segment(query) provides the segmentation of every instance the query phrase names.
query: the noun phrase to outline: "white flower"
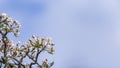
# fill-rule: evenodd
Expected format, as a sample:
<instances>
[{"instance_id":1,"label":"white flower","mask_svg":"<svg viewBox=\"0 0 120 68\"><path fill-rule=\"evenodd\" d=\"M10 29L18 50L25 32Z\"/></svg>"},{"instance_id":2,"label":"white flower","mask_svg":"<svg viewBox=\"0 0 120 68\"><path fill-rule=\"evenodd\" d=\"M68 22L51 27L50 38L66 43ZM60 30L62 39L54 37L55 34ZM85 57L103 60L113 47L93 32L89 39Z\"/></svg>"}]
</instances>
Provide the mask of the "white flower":
<instances>
[{"instance_id":1,"label":"white flower","mask_svg":"<svg viewBox=\"0 0 120 68\"><path fill-rule=\"evenodd\" d=\"M16 20L12 21L14 22L15 26L19 25L19 22Z\"/></svg>"},{"instance_id":2,"label":"white flower","mask_svg":"<svg viewBox=\"0 0 120 68\"><path fill-rule=\"evenodd\" d=\"M47 39L50 41L53 39L50 37Z\"/></svg>"},{"instance_id":3,"label":"white flower","mask_svg":"<svg viewBox=\"0 0 120 68\"><path fill-rule=\"evenodd\" d=\"M47 45L45 49L46 50L50 50L51 49L51 45Z\"/></svg>"},{"instance_id":4,"label":"white flower","mask_svg":"<svg viewBox=\"0 0 120 68\"><path fill-rule=\"evenodd\" d=\"M4 17L6 17L8 15L5 13L0 14Z\"/></svg>"},{"instance_id":5,"label":"white flower","mask_svg":"<svg viewBox=\"0 0 120 68\"><path fill-rule=\"evenodd\" d=\"M9 18L8 17L7 22L12 22L12 20L13 19Z\"/></svg>"}]
</instances>

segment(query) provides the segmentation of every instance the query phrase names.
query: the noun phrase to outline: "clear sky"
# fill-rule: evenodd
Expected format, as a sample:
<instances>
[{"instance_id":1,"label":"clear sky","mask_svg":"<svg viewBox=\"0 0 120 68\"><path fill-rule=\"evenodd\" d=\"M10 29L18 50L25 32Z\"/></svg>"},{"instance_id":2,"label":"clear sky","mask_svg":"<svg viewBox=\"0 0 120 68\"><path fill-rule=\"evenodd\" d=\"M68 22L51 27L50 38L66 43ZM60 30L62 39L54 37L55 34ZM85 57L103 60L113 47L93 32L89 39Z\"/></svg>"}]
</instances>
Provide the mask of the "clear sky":
<instances>
[{"instance_id":1,"label":"clear sky","mask_svg":"<svg viewBox=\"0 0 120 68\"><path fill-rule=\"evenodd\" d=\"M0 13L5 12L13 18L18 20L22 25L22 28L20 36L17 40L27 41L29 37L33 34L34 34L41 37L43 36L52 37L56 45L55 47L56 51L55 55L50 57L54 58L55 64L53 68L120 68L120 18L120 1L118 0L0 0Z\"/></svg>"}]
</instances>

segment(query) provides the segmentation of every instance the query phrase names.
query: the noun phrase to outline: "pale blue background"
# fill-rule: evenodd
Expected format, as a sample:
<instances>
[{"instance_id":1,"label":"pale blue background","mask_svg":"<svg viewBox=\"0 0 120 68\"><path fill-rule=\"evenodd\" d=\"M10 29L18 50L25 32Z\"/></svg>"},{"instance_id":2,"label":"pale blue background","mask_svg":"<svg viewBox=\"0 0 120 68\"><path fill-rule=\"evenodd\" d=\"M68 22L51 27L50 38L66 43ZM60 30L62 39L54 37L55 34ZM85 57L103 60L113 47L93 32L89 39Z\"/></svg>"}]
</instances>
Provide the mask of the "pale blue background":
<instances>
[{"instance_id":1,"label":"pale blue background","mask_svg":"<svg viewBox=\"0 0 120 68\"><path fill-rule=\"evenodd\" d=\"M13 18L18 20L22 25L22 28L20 36L17 40L22 40L23 42L27 41L29 37L33 34L34 34L41 37L43 36L52 37L56 45L55 47L56 51L55 55L54 56L50 56L55 62L55 64L53 68L120 68L120 1L118 0L0 0L0 13L5 12Z\"/></svg>"}]
</instances>

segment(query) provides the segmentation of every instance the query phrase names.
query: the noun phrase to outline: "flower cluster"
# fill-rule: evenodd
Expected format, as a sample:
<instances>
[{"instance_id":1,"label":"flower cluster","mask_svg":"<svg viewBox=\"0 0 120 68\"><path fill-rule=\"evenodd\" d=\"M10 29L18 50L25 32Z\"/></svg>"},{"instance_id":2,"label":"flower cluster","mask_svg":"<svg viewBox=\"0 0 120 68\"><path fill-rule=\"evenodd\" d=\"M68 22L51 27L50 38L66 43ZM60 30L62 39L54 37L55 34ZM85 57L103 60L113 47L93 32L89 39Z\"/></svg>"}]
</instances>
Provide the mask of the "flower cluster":
<instances>
[{"instance_id":1,"label":"flower cluster","mask_svg":"<svg viewBox=\"0 0 120 68\"><path fill-rule=\"evenodd\" d=\"M45 59L42 63L42 67L45 68L50 68L54 63L55 62L48 63L48 59Z\"/></svg>"},{"instance_id":2,"label":"flower cluster","mask_svg":"<svg viewBox=\"0 0 120 68\"><path fill-rule=\"evenodd\" d=\"M7 34L12 33L15 35L13 36L18 36L20 31L21 25L17 21L10 18L6 13L2 13L0 16L0 33L1 37L0 42L0 54L1 52L0 59L0 68L3 66L5 67L3 68L33 68L33 66L37 66L39 68L49 68L55 63L53 62L49 63L47 59L42 62L42 63L41 65L38 59L41 57L39 57L42 52L47 52L49 54L54 54L55 50L54 49L54 45L55 45L52 40L51 38L46 38L44 37L40 38L34 35L32 35L32 36L25 44L21 45L20 42L15 43L8 38L7 35ZM30 61L29 63L25 63L25 59L24 61L25 58L29 59Z\"/></svg>"},{"instance_id":3,"label":"flower cluster","mask_svg":"<svg viewBox=\"0 0 120 68\"><path fill-rule=\"evenodd\" d=\"M33 62L35 63L33 64L34 66L36 64L38 67L43 68L49 68L55 63L53 62L49 63L47 59L44 61L43 61L41 65L39 64L38 60L40 53L45 51L49 53L50 54L54 54L55 50L54 49L54 42L53 44L52 39L48 38L47 40L45 37L41 38L37 37L38 36L33 35L26 44L22 45L21 46L19 42L15 44L11 43L13 42L7 43L11 46L9 46L9 51L7 55L7 57L11 60L12 58L12 61L22 63L21 60L22 62L24 58L27 57ZM28 64L21 64L23 65L27 68L29 68L29 66L32 66L32 64L30 63L26 63ZM19 61L20 59L21 61Z\"/></svg>"},{"instance_id":4,"label":"flower cluster","mask_svg":"<svg viewBox=\"0 0 120 68\"><path fill-rule=\"evenodd\" d=\"M35 47L37 49L38 47L41 51L43 49L49 53L52 54L54 54L54 47L53 49L54 44L55 43L53 43L51 38L48 38L48 39L44 37L40 38L34 35L33 35L31 39L29 39L28 45L30 45L30 47L34 48L30 50L33 50Z\"/></svg>"},{"instance_id":5,"label":"flower cluster","mask_svg":"<svg viewBox=\"0 0 120 68\"><path fill-rule=\"evenodd\" d=\"M0 29L1 33L5 34L5 33L9 32L13 32L15 36L18 36L20 31L21 26L19 22L15 20L14 20L5 13L2 13L0 16Z\"/></svg>"}]
</instances>

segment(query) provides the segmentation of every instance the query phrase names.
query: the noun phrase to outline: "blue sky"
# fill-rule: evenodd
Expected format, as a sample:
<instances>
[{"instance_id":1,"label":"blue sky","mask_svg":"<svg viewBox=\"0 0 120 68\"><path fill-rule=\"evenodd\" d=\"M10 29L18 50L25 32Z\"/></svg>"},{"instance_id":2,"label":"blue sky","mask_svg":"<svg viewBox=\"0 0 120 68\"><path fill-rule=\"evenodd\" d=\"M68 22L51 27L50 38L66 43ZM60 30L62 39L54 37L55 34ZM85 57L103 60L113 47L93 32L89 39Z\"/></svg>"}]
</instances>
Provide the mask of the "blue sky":
<instances>
[{"instance_id":1,"label":"blue sky","mask_svg":"<svg viewBox=\"0 0 120 68\"><path fill-rule=\"evenodd\" d=\"M22 0L18 1L14 0L0 0L0 13L5 12L13 18L18 20L22 25L22 28L20 36L17 40L22 40L23 42L27 41L29 37L33 34L37 35L41 37L43 36L52 37L56 45L55 48L56 48L56 52L54 56L51 58L54 58L55 64L53 68L120 68L120 18L120 1L118 0Z\"/></svg>"}]
</instances>

